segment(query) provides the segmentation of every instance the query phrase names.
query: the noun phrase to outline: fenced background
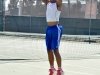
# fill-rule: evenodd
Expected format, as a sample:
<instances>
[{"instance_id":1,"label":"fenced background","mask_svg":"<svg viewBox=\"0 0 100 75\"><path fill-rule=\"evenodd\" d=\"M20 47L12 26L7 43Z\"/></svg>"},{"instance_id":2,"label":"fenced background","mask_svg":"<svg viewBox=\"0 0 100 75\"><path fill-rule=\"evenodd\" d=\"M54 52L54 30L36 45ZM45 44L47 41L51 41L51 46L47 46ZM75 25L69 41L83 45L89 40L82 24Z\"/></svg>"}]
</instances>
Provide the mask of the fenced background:
<instances>
[{"instance_id":1,"label":"fenced background","mask_svg":"<svg viewBox=\"0 0 100 75\"><path fill-rule=\"evenodd\" d=\"M48 69L49 67L46 48L45 45L45 37L44 33L47 26L45 15L46 7L40 0L0 0L0 75L28 75L26 74L34 75L32 74L38 75L42 74L44 75L48 74ZM63 34L59 50L63 60L62 64L65 74L70 75L100 75L100 26L100 0L63 0L62 11L60 19L60 23L63 27ZM57 68L56 64L55 65Z\"/></svg>"},{"instance_id":2,"label":"fenced background","mask_svg":"<svg viewBox=\"0 0 100 75\"><path fill-rule=\"evenodd\" d=\"M47 25L45 16L46 8L45 4L43 4L41 0L0 0L0 31L4 31L19 32L37 33L45 33L45 30ZM100 33L100 0L63 0L62 11L60 21L60 23L63 27L63 34L78 35L99 35Z\"/></svg>"}]
</instances>

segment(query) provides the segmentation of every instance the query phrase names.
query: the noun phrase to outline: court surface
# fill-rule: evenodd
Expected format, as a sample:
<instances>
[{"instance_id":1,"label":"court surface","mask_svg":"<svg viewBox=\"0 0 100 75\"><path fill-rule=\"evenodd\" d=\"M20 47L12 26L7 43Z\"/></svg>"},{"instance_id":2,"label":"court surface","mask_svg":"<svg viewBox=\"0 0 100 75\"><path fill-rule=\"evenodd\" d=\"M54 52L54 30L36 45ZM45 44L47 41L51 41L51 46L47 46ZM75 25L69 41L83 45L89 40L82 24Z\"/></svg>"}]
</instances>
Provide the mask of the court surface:
<instances>
[{"instance_id":1,"label":"court surface","mask_svg":"<svg viewBox=\"0 0 100 75\"><path fill-rule=\"evenodd\" d=\"M23 37L14 37L10 36L4 37L6 36L1 36L0 39L0 58L0 75L49 75L49 70L48 72L49 66L49 64L47 60L47 55L45 47L45 43L43 39L41 39L41 40ZM100 44L92 43L93 44L83 43L77 42L61 41L60 50L61 55L63 59L62 64L65 74L66 75L100 75ZM55 66L57 69L57 65L55 61ZM27 60L20 60L22 59L29 59ZM42 51L41 49L42 47Z\"/></svg>"},{"instance_id":2,"label":"court surface","mask_svg":"<svg viewBox=\"0 0 100 75\"><path fill-rule=\"evenodd\" d=\"M0 63L0 75L49 75L48 68L49 70L49 66L48 61L45 61L41 60L43 61L35 60L14 60L10 61L12 60L7 61L1 60ZM65 72L65 75L100 75L100 59L84 59L82 60L63 60L63 68Z\"/></svg>"}]
</instances>

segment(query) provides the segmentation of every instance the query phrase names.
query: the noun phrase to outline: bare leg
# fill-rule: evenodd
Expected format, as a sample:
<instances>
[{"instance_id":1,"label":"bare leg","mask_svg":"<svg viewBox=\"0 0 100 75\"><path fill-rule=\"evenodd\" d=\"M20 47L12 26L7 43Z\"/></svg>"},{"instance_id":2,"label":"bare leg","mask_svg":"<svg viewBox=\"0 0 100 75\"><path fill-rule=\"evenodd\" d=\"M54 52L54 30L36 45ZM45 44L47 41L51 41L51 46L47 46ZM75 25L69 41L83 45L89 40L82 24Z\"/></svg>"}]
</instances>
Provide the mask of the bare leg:
<instances>
[{"instance_id":1,"label":"bare leg","mask_svg":"<svg viewBox=\"0 0 100 75\"><path fill-rule=\"evenodd\" d=\"M60 50L54 50L54 52L56 59L58 67L59 68L63 67L61 65L61 57L59 51Z\"/></svg>"},{"instance_id":2,"label":"bare leg","mask_svg":"<svg viewBox=\"0 0 100 75\"><path fill-rule=\"evenodd\" d=\"M47 50L48 54L48 58L50 65L50 67L54 67L54 55L52 50Z\"/></svg>"}]
</instances>

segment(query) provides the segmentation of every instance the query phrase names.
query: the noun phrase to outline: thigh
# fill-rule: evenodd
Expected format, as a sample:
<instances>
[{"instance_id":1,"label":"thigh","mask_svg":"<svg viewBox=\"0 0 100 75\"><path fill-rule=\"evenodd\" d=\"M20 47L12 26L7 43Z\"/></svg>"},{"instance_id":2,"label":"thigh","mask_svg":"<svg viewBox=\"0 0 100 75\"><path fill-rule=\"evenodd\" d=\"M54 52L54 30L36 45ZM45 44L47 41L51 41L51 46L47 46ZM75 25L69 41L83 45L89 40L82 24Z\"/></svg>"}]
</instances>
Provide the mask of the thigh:
<instances>
[{"instance_id":1,"label":"thigh","mask_svg":"<svg viewBox=\"0 0 100 75\"><path fill-rule=\"evenodd\" d=\"M51 50L52 49L51 46L52 42L52 38L50 29L47 29L46 32L46 37L45 38L47 50Z\"/></svg>"},{"instance_id":2,"label":"thigh","mask_svg":"<svg viewBox=\"0 0 100 75\"><path fill-rule=\"evenodd\" d=\"M59 49L60 42L62 34L62 27L58 25L57 26L53 31L52 40L52 49L55 50Z\"/></svg>"}]
</instances>

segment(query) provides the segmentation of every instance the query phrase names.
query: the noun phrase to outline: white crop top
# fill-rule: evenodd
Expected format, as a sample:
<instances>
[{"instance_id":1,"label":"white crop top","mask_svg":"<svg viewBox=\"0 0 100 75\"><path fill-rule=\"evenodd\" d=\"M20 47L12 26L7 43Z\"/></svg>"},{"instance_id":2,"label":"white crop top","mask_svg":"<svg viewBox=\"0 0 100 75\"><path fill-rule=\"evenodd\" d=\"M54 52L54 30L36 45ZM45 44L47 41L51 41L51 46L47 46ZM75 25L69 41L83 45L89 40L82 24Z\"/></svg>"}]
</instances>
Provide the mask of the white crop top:
<instances>
[{"instance_id":1,"label":"white crop top","mask_svg":"<svg viewBox=\"0 0 100 75\"><path fill-rule=\"evenodd\" d=\"M46 17L47 22L50 22L59 21L59 19L61 11L58 11L57 6L57 4L55 3L50 3L50 2L47 4Z\"/></svg>"}]
</instances>

